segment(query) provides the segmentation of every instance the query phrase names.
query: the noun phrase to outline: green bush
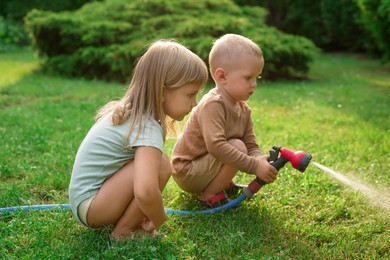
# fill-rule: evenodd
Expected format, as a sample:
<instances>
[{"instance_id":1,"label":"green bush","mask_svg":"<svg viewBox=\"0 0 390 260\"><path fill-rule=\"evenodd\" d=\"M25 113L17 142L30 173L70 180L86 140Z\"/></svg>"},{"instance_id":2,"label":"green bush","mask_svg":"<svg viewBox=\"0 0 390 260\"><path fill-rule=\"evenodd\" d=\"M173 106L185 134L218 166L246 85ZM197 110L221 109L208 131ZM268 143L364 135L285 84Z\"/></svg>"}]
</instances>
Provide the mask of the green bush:
<instances>
[{"instance_id":1,"label":"green bush","mask_svg":"<svg viewBox=\"0 0 390 260\"><path fill-rule=\"evenodd\" d=\"M374 40L375 44L383 55L384 61L390 61L390 0L373 1L371 0L356 0L358 3L362 14L361 21L364 26L369 32L371 36Z\"/></svg>"},{"instance_id":2,"label":"green bush","mask_svg":"<svg viewBox=\"0 0 390 260\"><path fill-rule=\"evenodd\" d=\"M4 18L0 16L0 51L5 50L11 46L14 45L21 46L25 46L29 44L30 42L27 34L23 25L23 24L10 20L4 19Z\"/></svg>"},{"instance_id":3,"label":"green bush","mask_svg":"<svg viewBox=\"0 0 390 260\"><path fill-rule=\"evenodd\" d=\"M73 12L56 13L45 11L32 10L26 17L26 25L35 46L44 60L44 68L68 75L119 81L127 81L135 60L142 52L146 46L156 39L165 38L174 38L183 43L206 61L213 41L225 33L238 33L253 39L262 47L266 61L264 76L269 78L284 77L304 76L308 70L309 63L318 50L312 42L304 38L288 35L265 25L267 11L259 7L240 7L229 0L201 0L195 1L179 0L175 1L165 0L151 0L147 1L139 0L128 1L122 0L109 0L102 2L92 2Z\"/></svg>"},{"instance_id":4,"label":"green bush","mask_svg":"<svg viewBox=\"0 0 390 260\"><path fill-rule=\"evenodd\" d=\"M337 49L355 51L364 50L368 41L368 33L361 25L360 20L361 14L355 0L341 0L337 1L331 0L321 0L320 4L321 10L321 16L323 20L325 29L329 38L328 49Z\"/></svg>"},{"instance_id":5,"label":"green bush","mask_svg":"<svg viewBox=\"0 0 390 260\"><path fill-rule=\"evenodd\" d=\"M74 10L79 8L87 2L94 1L98 1L96 0L37 0L2 0L0 3L0 15L8 19L15 21L22 22L24 17L29 11L33 9L48 10L56 12L67 10Z\"/></svg>"},{"instance_id":6,"label":"green bush","mask_svg":"<svg viewBox=\"0 0 390 260\"><path fill-rule=\"evenodd\" d=\"M320 1L294 0L264 0L260 1L256 0L234 0L239 5L260 6L270 11L266 21L270 25L275 27L285 32L297 35L301 35L310 39L318 46L322 47L329 39L326 33L322 19L320 15L321 12L320 7Z\"/></svg>"},{"instance_id":7,"label":"green bush","mask_svg":"<svg viewBox=\"0 0 390 260\"><path fill-rule=\"evenodd\" d=\"M26 46L30 44L30 40L24 27L23 19L26 14L33 9L48 10L55 11L55 12L67 10L75 10L87 2L94 1L99 1L97 0L66 0L68 1L60 0L2 0L0 3L0 51L9 49L13 46Z\"/></svg>"},{"instance_id":8,"label":"green bush","mask_svg":"<svg viewBox=\"0 0 390 260\"><path fill-rule=\"evenodd\" d=\"M361 24L360 19L361 13L355 0L337 0L339 1L329 0L312 1L304 0L265 0L261 1L253 0L235 0L236 4L243 5L261 6L271 11L266 21L269 25L274 26L285 32L303 36L312 40L315 44L323 49L332 51L337 50L358 51L365 50L369 44L369 38L367 32Z\"/></svg>"}]
</instances>

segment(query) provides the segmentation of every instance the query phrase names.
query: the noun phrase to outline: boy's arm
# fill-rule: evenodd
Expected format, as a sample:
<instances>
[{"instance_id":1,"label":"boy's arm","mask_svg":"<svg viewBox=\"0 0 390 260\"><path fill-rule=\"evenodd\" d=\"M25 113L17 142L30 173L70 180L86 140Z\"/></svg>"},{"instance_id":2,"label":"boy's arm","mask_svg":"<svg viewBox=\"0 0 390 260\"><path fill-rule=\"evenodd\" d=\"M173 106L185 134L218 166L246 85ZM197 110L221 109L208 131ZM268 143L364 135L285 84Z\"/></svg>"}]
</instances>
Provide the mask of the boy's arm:
<instances>
[{"instance_id":1,"label":"boy's arm","mask_svg":"<svg viewBox=\"0 0 390 260\"><path fill-rule=\"evenodd\" d=\"M249 109L249 118L248 123L243 136L242 140L245 144L247 148L249 157L250 156L259 157L259 156L263 155L261 151L257 142L256 137L254 130L254 126L253 121L251 117L251 112Z\"/></svg>"},{"instance_id":2,"label":"boy's arm","mask_svg":"<svg viewBox=\"0 0 390 260\"><path fill-rule=\"evenodd\" d=\"M213 101L205 105L198 115L198 120L200 127L200 131L202 132L207 150L212 155L218 160L225 164L233 165L241 171L249 173L255 173L258 165L256 158L241 152L228 143L225 127L225 109L221 101Z\"/></svg>"},{"instance_id":3,"label":"boy's arm","mask_svg":"<svg viewBox=\"0 0 390 260\"><path fill-rule=\"evenodd\" d=\"M162 155L161 151L153 147L142 147L144 146L136 148L134 163L134 198L141 211L150 219L156 228L164 223L166 216L163 203L163 198L159 186L159 175Z\"/></svg>"}]
</instances>

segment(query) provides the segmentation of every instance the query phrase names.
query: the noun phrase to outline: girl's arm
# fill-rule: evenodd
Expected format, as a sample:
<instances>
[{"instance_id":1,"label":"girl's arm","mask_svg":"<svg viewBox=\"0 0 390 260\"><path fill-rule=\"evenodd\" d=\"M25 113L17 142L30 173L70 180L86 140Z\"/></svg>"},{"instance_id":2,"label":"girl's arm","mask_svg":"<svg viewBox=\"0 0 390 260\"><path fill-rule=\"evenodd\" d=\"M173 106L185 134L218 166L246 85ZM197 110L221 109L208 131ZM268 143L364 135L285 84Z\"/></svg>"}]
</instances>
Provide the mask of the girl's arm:
<instances>
[{"instance_id":1,"label":"girl's arm","mask_svg":"<svg viewBox=\"0 0 390 260\"><path fill-rule=\"evenodd\" d=\"M166 215L164 208L162 195L159 186L159 178L162 155L161 151L153 147L138 147L136 149L134 163L134 194L136 203L140 209L152 222L157 229L165 221Z\"/></svg>"}]
</instances>

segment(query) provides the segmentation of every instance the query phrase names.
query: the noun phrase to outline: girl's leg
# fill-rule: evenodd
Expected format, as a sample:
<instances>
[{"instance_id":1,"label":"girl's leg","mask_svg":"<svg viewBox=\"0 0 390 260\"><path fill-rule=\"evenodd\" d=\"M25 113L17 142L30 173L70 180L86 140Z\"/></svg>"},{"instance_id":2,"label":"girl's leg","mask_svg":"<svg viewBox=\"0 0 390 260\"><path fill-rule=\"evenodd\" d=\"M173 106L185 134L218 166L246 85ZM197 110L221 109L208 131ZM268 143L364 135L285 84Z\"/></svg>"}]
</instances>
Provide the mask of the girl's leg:
<instances>
[{"instance_id":1,"label":"girl's leg","mask_svg":"<svg viewBox=\"0 0 390 260\"><path fill-rule=\"evenodd\" d=\"M134 172L134 161L131 161L116 172L113 176L106 180L92 202L87 215L87 221L90 226L95 227L100 227L111 224L119 224L127 226L129 231L135 230L144 218L143 213L139 210L137 205L133 203L134 193L133 180ZM159 178L160 188L162 191L171 175L171 166L168 158L166 154L163 154L161 161L161 169Z\"/></svg>"},{"instance_id":2,"label":"girl's leg","mask_svg":"<svg viewBox=\"0 0 390 260\"><path fill-rule=\"evenodd\" d=\"M214 196L220 192L225 189L232 180L239 170L231 165L225 164L220 169L217 175L216 176L209 184L203 192L198 198L201 200L207 200ZM242 152L247 154L247 149L244 143L239 139L232 139L228 141L231 145Z\"/></svg>"},{"instance_id":3,"label":"girl's leg","mask_svg":"<svg viewBox=\"0 0 390 260\"><path fill-rule=\"evenodd\" d=\"M112 233L112 237L117 240L122 240L126 238L130 233L138 229L145 216L133 199L129 205L121 216L116 225ZM171 175L172 171L171 165L168 156L164 153L161 162L161 169L159 178L159 182L160 190L162 191L166 185Z\"/></svg>"}]
</instances>

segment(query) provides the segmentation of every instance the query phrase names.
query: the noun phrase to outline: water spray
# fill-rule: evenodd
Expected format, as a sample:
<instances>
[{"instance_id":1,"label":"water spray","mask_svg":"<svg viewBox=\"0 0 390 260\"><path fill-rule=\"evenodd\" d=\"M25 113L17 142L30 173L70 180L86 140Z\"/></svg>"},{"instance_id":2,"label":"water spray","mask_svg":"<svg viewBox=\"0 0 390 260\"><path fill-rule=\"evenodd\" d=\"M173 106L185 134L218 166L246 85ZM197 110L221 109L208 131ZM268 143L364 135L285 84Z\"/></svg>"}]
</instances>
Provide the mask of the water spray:
<instances>
[{"instance_id":1,"label":"water spray","mask_svg":"<svg viewBox=\"0 0 390 260\"><path fill-rule=\"evenodd\" d=\"M386 210L390 213L390 194L386 191L377 191L372 187L367 184L365 184L360 181L353 180L348 178L340 172L337 172L323 165L316 162L312 162L316 167L325 172L330 176L353 189L360 192L366 196L372 204L376 204Z\"/></svg>"},{"instance_id":2,"label":"water spray","mask_svg":"<svg viewBox=\"0 0 390 260\"><path fill-rule=\"evenodd\" d=\"M302 151L295 152L287 148L277 146L273 146L273 149L269 151L270 155L268 159L272 166L276 168L278 171L289 162L291 163L292 167L303 173L306 169L312 158L312 156ZM228 209L235 208L245 199L249 199L263 187L266 183L257 177L248 186L244 188L242 193L238 197L226 204L219 207L205 210L192 211L169 209L171 208L165 208L166 214L171 215L183 216L188 215L196 215L203 214L207 215L212 214L219 213ZM17 207L0 208L0 214L7 212L12 212L22 210L38 210L61 209L66 210L70 209L70 204L48 204L46 205L16 206Z\"/></svg>"}]
</instances>

